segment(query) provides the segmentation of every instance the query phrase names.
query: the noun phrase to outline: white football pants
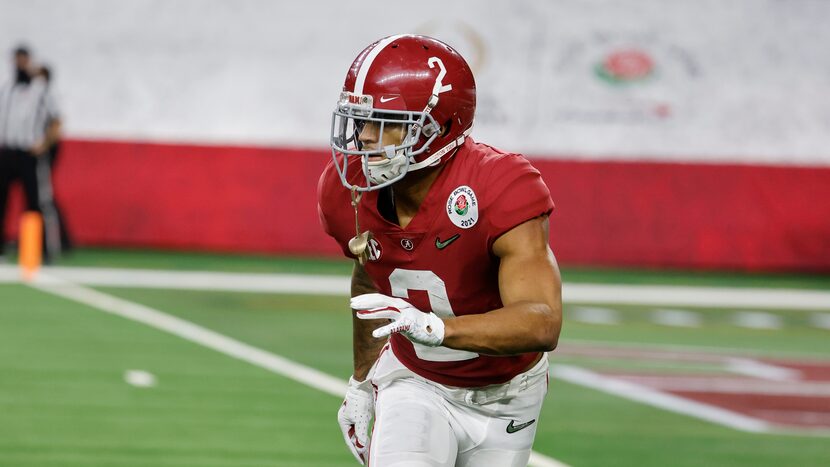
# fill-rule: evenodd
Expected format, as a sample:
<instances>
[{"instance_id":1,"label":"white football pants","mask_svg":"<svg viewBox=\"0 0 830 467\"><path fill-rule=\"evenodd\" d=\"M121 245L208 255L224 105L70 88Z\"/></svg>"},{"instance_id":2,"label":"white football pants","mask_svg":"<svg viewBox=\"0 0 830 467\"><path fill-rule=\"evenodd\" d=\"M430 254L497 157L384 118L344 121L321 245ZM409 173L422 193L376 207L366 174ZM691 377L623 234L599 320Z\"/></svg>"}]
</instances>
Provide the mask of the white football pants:
<instances>
[{"instance_id":1,"label":"white football pants","mask_svg":"<svg viewBox=\"0 0 830 467\"><path fill-rule=\"evenodd\" d=\"M370 444L369 467L523 467L527 465L535 435L542 403L548 389L548 360L546 354L533 368L504 384L472 389L448 387L427 380L414 374L399 362L390 348L385 348L378 361L372 376L373 383L378 387L374 427Z\"/></svg>"}]
</instances>

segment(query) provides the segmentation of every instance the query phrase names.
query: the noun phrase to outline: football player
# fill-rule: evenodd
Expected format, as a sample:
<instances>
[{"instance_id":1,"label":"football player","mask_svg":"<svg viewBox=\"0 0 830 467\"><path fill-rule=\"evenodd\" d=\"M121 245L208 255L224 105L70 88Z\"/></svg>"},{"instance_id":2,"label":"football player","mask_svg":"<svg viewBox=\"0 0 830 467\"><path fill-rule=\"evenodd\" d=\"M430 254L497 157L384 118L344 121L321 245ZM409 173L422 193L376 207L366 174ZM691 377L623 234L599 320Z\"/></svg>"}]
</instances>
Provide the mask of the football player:
<instances>
[{"instance_id":1,"label":"football player","mask_svg":"<svg viewBox=\"0 0 830 467\"><path fill-rule=\"evenodd\" d=\"M352 278L354 372L338 416L345 441L359 462L377 466L526 466L547 388L547 353L556 347L562 323L560 274L548 241L548 217L554 205L539 172L521 155L505 152L470 139L476 103L475 81L467 63L453 48L435 39L416 35L395 35L372 43L357 56L350 68L333 115L331 131L332 159L321 176L318 188L318 207L323 227L355 262Z\"/></svg>"}]
</instances>

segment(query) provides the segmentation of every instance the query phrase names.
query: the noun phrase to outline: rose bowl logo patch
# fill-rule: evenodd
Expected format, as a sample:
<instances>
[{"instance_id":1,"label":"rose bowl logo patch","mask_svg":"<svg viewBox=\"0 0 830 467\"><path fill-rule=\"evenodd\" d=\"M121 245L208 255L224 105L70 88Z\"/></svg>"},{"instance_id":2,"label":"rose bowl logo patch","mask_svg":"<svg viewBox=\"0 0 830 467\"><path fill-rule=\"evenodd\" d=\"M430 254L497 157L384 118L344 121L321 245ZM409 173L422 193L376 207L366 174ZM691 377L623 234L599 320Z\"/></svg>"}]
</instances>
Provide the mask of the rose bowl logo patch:
<instances>
[{"instance_id":1,"label":"rose bowl logo patch","mask_svg":"<svg viewBox=\"0 0 830 467\"><path fill-rule=\"evenodd\" d=\"M455 204L455 210L458 215L464 215L468 212L469 204L467 198L463 193L456 199Z\"/></svg>"},{"instance_id":2,"label":"rose bowl logo patch","mask_svg":"<svg viewBox=\"0 0 830 467\"><path fill-rule=\"evenodd\" d=\"M468 229L474 226L478 220L478 206L476 196L473 190L468 186L460 186L452 191L447 201L446 211L449 218L454 225L464 229Z\"/></svg>"}]
</instances>

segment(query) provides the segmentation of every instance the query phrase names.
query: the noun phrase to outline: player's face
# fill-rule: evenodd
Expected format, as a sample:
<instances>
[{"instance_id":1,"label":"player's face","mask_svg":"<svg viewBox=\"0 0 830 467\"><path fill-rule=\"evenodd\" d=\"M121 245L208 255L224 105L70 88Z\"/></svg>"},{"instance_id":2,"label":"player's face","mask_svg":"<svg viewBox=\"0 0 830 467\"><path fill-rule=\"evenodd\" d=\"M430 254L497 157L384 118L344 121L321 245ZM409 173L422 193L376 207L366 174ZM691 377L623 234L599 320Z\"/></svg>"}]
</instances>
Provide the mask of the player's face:
<instances>
[{"instance_id":1,"label":"player's face","mask_svg":"<svg viewBox=\"0 0 830 467\"><path fill-rule=\"evenodd\" d=\"M30 61L30 57L28 54L18 53L14 55L14 60L16 69L20 70L24 70L28 71L30 67L31 62Z\"/></svg>"},{"instance_id":2,"label":"player's face","mask_svg":"<svg viewBox=\"0 0 830 467\"><path fill-rule=\"evenodd\" d=\"M383 126L383 134L381 134L381 123L369 121L364 123L359 132L359 140L364 150L376 150L391 145L401 145L405 136L405 124L399 124L386 122Z\"/></svg>"}]
</instances>

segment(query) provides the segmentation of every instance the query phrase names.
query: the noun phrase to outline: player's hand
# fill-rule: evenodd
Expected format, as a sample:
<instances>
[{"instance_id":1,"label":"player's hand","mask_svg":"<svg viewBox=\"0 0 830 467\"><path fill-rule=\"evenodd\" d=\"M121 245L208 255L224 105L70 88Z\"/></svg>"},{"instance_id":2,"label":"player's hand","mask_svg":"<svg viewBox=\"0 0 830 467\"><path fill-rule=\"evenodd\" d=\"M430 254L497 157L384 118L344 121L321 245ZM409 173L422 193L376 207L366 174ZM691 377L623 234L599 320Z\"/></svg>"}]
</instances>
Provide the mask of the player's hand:
<instances>
[{"instance_id":1,"label":"player's hand","mask_svg":"<svg viewBox=\"0 0 830 467\"><path fill-rule=\"evenodd\" d=\"M359 382L352 377L349 381L349 386L346 393L345 399L338 413L338 421L345 441L355 458L364 466L368 455L369 437L369 426L374 414L374 395L370 380Z\"/></svg>"},{"instance_id":2,"label":"player's hand","mask_svg":"<svg viewBox=\"0 0 830 467\"><path fill-rule=\"evenodd\" d=\"M47 142L42 140L30 147L29 153L33 156L39 156L47 152L48 148Z\"/></svg>"},{"instance_id":3,"label":"player's hand","mask_svg":"<svg viewBox=\"0 0 830 467\"><path fill-rule=\"evenodd\" d=\"M436 314L423 312L402 299L375 293L356 296L351 299L351 308L357 310L356 314L359 319L390 319L392 322L373 331L373 336L377 338L384 337L394 333L400 333L413 342L433 347L440 346L444 338L444 323Z\"/></svg>"}]
</instances>

